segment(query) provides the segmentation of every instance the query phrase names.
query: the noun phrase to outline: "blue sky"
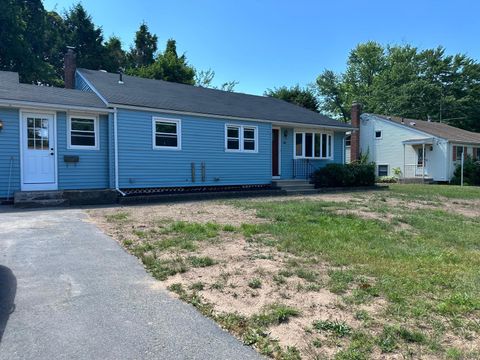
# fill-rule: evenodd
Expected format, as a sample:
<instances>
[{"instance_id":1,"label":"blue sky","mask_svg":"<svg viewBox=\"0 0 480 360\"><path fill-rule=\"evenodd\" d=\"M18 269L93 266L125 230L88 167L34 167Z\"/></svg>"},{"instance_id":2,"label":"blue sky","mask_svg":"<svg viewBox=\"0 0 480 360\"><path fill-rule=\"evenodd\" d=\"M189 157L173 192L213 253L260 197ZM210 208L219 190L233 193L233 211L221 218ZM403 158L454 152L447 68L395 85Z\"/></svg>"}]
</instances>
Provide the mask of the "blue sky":
<instances>
[{"instance_id":1,"label":"blue sky","mask_svg":"<svg viewBox=\"0 0 480 360\"><path fill-rule=\"evenodd\" d=\"M349 51L359 43L372 40L385 44L410 44L422 48L429 48L443 45L449 53L463 52L480 61L480 28L479 23L480 1L470 0L403 0L399 1L387 0L354 1L340 0L323 1L319 0L190 0L186 1L140 0L135 1L115 0L82 0L82 4L92 16L95 23L103 28L105 36L115 35L121 38L126 49L133 41L134 34L141 22L145 21L159 38L159 48L163 49L167 38L175 38L179 52L185 52L190 63L199 69L213 69L216 73L215 83L231 80L239 81L235 91L262 94L265 89L285 85L305 85L312 82L325 68L343 72ZM55 9L60 12L78 1L72 0L44 0L44 5L47 10Z\"/></svg>"}]
</instances>

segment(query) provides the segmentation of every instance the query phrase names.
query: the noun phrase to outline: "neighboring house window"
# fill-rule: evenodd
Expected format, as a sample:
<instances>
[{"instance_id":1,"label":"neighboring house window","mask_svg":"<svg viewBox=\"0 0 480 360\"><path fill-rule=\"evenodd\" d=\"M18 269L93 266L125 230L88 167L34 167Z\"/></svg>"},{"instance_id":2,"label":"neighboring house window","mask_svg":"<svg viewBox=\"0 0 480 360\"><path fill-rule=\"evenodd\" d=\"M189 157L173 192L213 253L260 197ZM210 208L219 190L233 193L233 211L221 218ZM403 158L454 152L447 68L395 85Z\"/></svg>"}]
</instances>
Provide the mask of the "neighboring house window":
<instances>
[{"instance_id":1,"label":"neighboring house window","mask_svg":"<svg viewBox=\"0 0 480 360\"><path fill-rule=\"evenodd\" d=\"M378 165L378 176L380 177L384 176L388 176L388 165Z\"/></svg>"},{"instance_id":2,"label":"neighboring house window","mask_svg":"<svg viewBox=\"0 0 480 360\"><path fill-rule=\"evenodd\" d=\"M480 160L480 148L475 148L475 153L474 151L475 158L476 160Z\"/></svg>"},{"instance_id":3,"label":"neighboring house window","mask_svg":"<svg viewBox=\"0 0 480 360\"><path fill-rule=\"evenodd\" d=\"M376 130L375 133L375 139L381 139L382 137L382 131L380 130Z\"/></svg>"},{"instance_id":4,"label":"neighboring house window","mask_svg":"<svg viewBox=\"0 0 480 360\"><path fill-rule=\"evenodd\" d=\"M98 118L94 117L82 116L71 116L68 118L67 135L68 149L88 149L95 150L99 148L99 140Z\"/></svg>"},{"instance_id":5,"label":"neighboring house window","mask_svg":"<svg viewBox=\"0 0 480 360\"><path fill-rule=\"evenodd\" d=\"M153 117L153 126L154 136L153 143L155 149L180 150L181 148L181 121L177 119L159 118Z\"/></svg>"},{"instance_id":6,"label":"neighboring house window","mask_svg":"<svg viewBox=\"0 0 480 360\"><path fill-rule=\"evenodd\" d=\"M456 146L456 160L459 161L461 160L463 151L464 151L464 148L461 146Z\"/></svg>"},{"instance_id":7,"label":"neighboring house window","mask_svg":"<svg viewBox=\"0 0 480 360\"><path fill-rule=\"evenodd\" d=\"M321 159L332 159L333 139L333 135L328 133L314 132L295 132L295 142L294 146L295 150L295 157L298 158Z\"/></svg>"},{"instance_id":8,"label":"neighboring house window","mask_svg":"<svg viewBox=\"0 0 480 360\"><path fill-rule=\"evenodd\" d=\"M345 140L345 146L347 147L351 146L351 135L346 135Z\"/></svg>"},{"instance_id":9,"label":"neighboring house window","mask_svg":"<svg viewBox=\"0 0 480 360\"><path fill-rule=\"evenodd\" d=\"M239 152L257 152L258 143L257 127L253 126L235 125L226 125L225 143L225 147L226 151Z\"/></svg>"}]
</instances>

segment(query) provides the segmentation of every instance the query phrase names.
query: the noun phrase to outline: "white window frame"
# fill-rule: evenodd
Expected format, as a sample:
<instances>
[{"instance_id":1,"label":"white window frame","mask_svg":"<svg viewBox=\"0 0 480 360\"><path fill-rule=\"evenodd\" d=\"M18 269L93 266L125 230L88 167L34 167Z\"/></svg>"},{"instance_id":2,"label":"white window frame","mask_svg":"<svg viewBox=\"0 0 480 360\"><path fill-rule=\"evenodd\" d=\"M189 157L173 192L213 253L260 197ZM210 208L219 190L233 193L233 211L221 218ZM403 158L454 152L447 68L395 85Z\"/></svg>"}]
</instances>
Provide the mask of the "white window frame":
<instances>
[{"instance_id":1,"label":"white window frame","mask_svg":"<svg viewBox=\"0 0 480 360\"><path fill-rule=\"evenodd\" d=\"M181 119L170 118L158 117L152 117L152 146L154 150L169 150L178 151L182 149L182 136ZM176 125L177 145L176 147L170 146L156 146L156 136L157 134L156 129L156 125L157 121L159 122L175 124Z\"/></svg>"},{"instance_id":2,"label":"white window frame","mask_svg":"<svg viewBox=\"0 0 480 360\"><path fill-rule=\"evenodd\" d=\"M225 139L224 144L225 152L230 152L251 153L258 153L258 126L252 125L227 124L225 124ZM228 149L228 127L234 127L239 129L239 149ZM255 150L250 150L244 149L244 129L254 129L254 138Z\"/></svg>"},{"instance_id":3,"label":"white window frame","mask_svg":"<svg viewBox=\"0 0 480 360\"><path fill-rule=\"evenodd\" d=\"M334 133L329 131L322 131L311 129L303 130L297 129L294 131L293 142L293 151L294 159L301 159L324 160L333 160L334 156ZM305 156L305 148L306 142L305 144L306 133L312 133L312 152L313 156ZM302 155L296 155L296 140L297 134L302 134ZM320 134L320 157L315 157L315 134ZM325 156L322 156L322 149L323 135L327 135L327 145L326 152ZM330 151L331 155L328 157L328 140L331 136L331 147Z\"/></svg>"},{"instance_id":4,"label":"white window frame","mask_svg":"<svg viewBox=\"0 0 480 360\"><path fill-rule=\"evenodd\" d=\"M89 115L73 114L69 114L67 120L67 149L86 150L99 150L100 148L99 140L100 136L99 135L100 129L99 124L99 120L98 116ZM72 128L72 118L90 120L94 120L94 128L95 142L95 146L73 145L71 144Z\"/></svg>"},{"instance_id":5,"label":"white window frame","mask_svg":"<svg viewBox=\"0 0 480 360\"><path fill-rule=\"evenodd\" d=\"M390 169L389 164L377 164L377 177L385 176L389 176L389 171ZM387 175L379 175L379 172L380 166L386 166L387 168Z\"/></svg>"},{"instance_id":6,"label":"white window frame","mask_svg":"<svg viewBox=\"0 0 480 360\"><path fill-rule=\"evenodd\" d=\"M379 140L383 138L383 130L379 129L375 129L374 132L374 138L377 140ZM378 137L376 136L377 132L380 132L380 136Z\"/></svg>"}]
</instances>

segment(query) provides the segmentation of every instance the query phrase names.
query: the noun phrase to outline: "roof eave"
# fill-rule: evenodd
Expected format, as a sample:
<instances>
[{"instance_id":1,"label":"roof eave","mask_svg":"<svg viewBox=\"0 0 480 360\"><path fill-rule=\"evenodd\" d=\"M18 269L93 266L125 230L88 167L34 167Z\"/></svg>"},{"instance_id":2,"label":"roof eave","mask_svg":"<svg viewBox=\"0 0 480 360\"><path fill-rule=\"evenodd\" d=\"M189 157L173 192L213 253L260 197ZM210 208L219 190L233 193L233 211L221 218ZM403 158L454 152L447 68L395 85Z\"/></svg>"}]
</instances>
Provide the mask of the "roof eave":
<instances>
[{"instance_id":1,"label":"roof eave","mask_svg":"<svg viewBox=\"0 0 480 360\"><path fill-rule=\"evenodd\" d=\"M53 110L65 110L90 111L99 113L103 114L107 114L113 112L113 110L107 108L89 107L73 105L69 105L50 103L45 103L28 101L16 100L0 99L0 105L8 107L36 108L48 109Z\"/></svg>"},{"instance_id":2,"label":"roof eave","mask_svg":"<svg viewBox=\"0 0 480 360\"><path fill-rule=\"evenodd\" d=\"M271 120L255 118L239 117L226 115L195 112L181 111L159 108L140 106L129 105L123 104L113 103L109 103L109 107L131 110L139 110L165 113L175 115L186 115L211 118L224 119L244 121L253 121L258 122L271 123L275 125L286 125L294 127L308 127L339 129L347 131L357 129L353 127L337 126L325 124L315 124L305 123L287 122L276 120Z\"/></svg>"}]
</instances>

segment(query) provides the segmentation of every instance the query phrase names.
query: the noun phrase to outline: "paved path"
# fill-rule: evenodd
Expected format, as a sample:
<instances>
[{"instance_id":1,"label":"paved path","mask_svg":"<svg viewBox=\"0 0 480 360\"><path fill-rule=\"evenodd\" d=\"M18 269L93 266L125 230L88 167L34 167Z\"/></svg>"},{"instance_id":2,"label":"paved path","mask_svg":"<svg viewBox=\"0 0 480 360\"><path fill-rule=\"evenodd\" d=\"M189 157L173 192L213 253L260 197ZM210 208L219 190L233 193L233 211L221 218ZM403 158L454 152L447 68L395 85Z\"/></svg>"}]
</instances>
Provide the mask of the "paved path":
<instances>
[{"instance_id":1,"label":"paved path","mask_svg":"<svg viewBox=\"0 0 480 360\"><path fill-rule=\"evenodd\" d=\"M81 210L68 209L21 212L0 211L0 360L29 359L206 359L261 359L252 349L243 345L208 319L203 317L192 307L173 298L158 287L158 283L147 274L135 258L127 253L113 240L99 231L87 218ZM14 305L14 311L9 315L9 311Z\"/></svg>"}]
</instances>

